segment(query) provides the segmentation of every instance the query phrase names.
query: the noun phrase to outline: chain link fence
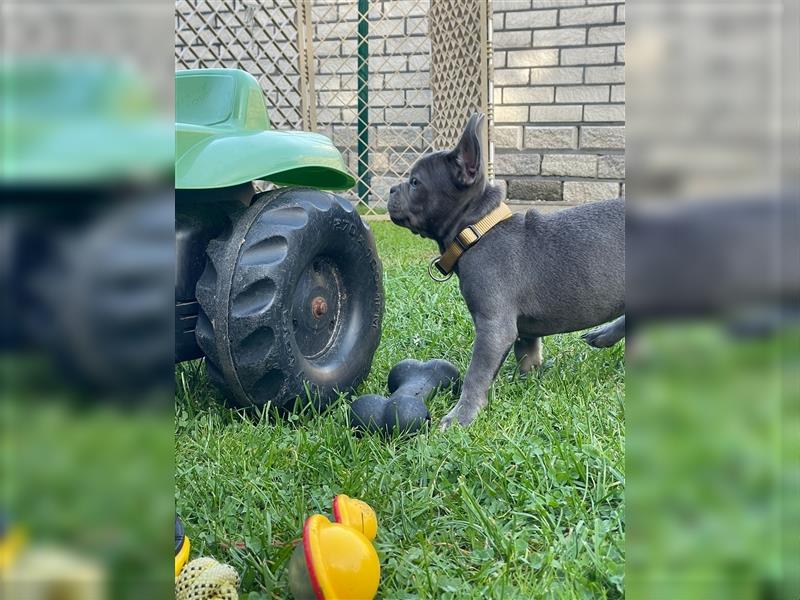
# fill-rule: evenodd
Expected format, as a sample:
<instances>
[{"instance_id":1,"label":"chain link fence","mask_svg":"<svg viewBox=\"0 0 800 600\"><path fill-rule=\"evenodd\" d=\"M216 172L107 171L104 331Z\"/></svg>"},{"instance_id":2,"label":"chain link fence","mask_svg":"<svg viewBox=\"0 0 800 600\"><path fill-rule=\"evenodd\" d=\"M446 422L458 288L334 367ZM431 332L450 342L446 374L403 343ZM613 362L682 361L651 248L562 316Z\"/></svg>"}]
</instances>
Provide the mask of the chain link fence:
<instances>
[{"instance_id":1,"label":"chain link fence","mask_svg":"<svg viewBox=\"0 0 800 600\"><path fill-rule=\"evenodd\" d=\"M301 75L303 50L300 46L302 26L298 27L299 14L295 0L270 0L269 6L240 0L177 0L176 5L175 42L176 64L177 69L216 68L238 68L249 72L260 82L269 110L269 116L276 128L289 129L309 129L311 124L303 120L302 99L305 91Z\"/></svg>"},{"instance_id":2,"label":"chain link fence","mask_svg":"<svg viewBox=\"0 0 800 600\"><path fill-rule=\"evenodd\" d=\"M450 145L471 111L478 109L489 112L488 30L491 11L484 0L276 0L261 2L244 0L179 0L176 4L176 68L230 67L244 69L256 77L264 92L270 116L275 128L315 130L331 137L359 182L349 195L367 215L383 215L389 187L403 178L420 154Z\"/></svg>"}]
</instances>

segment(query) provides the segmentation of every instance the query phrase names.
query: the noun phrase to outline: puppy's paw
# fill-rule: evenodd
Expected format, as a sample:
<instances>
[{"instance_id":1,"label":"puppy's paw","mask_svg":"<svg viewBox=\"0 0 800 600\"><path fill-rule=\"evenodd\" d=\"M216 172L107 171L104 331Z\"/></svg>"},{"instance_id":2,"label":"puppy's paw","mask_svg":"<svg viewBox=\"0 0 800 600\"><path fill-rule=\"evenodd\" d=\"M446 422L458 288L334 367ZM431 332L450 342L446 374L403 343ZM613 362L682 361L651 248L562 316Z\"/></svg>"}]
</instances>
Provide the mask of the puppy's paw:
<instances>
[{"instance_id":1,"label":"puppy's paw","mask_svg":"<svg viewBox=\"0 0 800 600\"><path fill-rule=\"evenodd\" d=\"M606 348L614 345L620 338L610 332L606 326L602 326L586 333L581 336L584 341L589 345L595 348Z\"/></svg>"},{"instance_id":2,"label":"puppy's paw","mask_svg":"<svg viewBox=\"0 0 800 600\"><path fill-rule=\"evenodd\" d=\"M626 333L626 316L623 315L610 322L597 327L582 335L582 337L587 344L596 348L606 348L612 346L624 338Z\"/></svg>"},{"instance_id":3,"label":"puppy's paw","mask_svg":"<svg viewBox=\"0 0 800 600\"><path fill-rule=\"evenodd\" d=\"M458 422L452 410L451 412L444 416L441 420L439 424L439 430L443 432Z\"/></svg>"},{"instance_id":4,"label":"puppy's paw","mask_svg":"<svg viewBox=\"0 0 800 600\"><path fill-rule=\"evenodd\" d=\"M454 425L469 426L474 420L480 410L480 407L469 405L463 405L459 403L440 421L439 430L443 431Z\"/></svg>"}]
</instances>

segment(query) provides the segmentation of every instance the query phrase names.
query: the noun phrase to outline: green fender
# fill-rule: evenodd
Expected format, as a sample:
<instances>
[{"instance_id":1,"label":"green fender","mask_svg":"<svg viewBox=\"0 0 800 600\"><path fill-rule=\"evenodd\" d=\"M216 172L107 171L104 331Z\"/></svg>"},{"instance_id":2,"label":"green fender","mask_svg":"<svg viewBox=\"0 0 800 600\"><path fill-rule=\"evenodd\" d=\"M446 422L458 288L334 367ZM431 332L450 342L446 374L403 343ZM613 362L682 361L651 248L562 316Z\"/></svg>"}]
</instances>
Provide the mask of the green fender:
<instances>
[{"instance_id":1,"label":"green fender","mask_svg":"<svg viewBox=\"0 0 800 600\"><path fill-rule=\"evenodd\" d=\"M0 115L0 129L3 139L0 155L0 181L6 184L96 185L134 178L169 176L175 158L171 122L159 115L145 82L139 74L123 65L103 60L52 58L8 61L0 68L0 100L4 109Z\"/></svg>"},{"instance_id":2,"label":"green fender","mask_svg":"<svg viewBox=\"0 0 800 600\"><path fill-rule=\"evenodd\" d=\"M203 189L233 186L255 180L267 180L279 185L304 186L343 191L352 187L355 181L347 169L340 153L326 136L307 132L278 131L271 128L260 86L254 78L244 71L233 69L201 69L176 72L176 117L175 184L177 189Z\"/></svg>"}]
</instances>

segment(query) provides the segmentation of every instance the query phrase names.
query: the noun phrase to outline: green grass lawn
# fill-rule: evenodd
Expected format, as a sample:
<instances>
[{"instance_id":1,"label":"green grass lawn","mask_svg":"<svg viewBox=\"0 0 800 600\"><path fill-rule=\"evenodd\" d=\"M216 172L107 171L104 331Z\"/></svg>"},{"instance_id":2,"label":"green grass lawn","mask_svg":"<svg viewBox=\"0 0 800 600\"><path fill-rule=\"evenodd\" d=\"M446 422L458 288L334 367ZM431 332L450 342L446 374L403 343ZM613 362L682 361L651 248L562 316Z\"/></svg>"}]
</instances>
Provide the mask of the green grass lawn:
<instances>
[{"instance_id":1,"label":"green grass lawn","mask_svg":"<svg viewBox=\"0 0 800 600\"><path fill-rule=\"evenodd\" d=\"M332 496L341 492L363 499L375 508L380 523L376 543L382 566L379 598L622 598L624 570L624 346L594 351L573 334L545 339L545 370L527 379L520 379L512 356L499 372L488 406L470 428L439 432L434 426L455 402L451 394L440 394L429 403L433 426L417 435L385 439L375 436L358 437L347 429L347 400L341 399L322 415L302 414L282 421L223 408L218 393L207 383L201 363L188 363L177 368L176 429L176 504L193 544L193 556L210 555L233 566L241 573L243 598L287 598L286 567L306 515L318 512L329 515ZM435 245L389 223L372 223L384 268L386 307L382 337L370 374L358 393L385 393L387 372L402 358L446 358L465 372L473 339L473 326L454 279L444 284L433 283L425 273Z\"/></svg>"}]
</instances>

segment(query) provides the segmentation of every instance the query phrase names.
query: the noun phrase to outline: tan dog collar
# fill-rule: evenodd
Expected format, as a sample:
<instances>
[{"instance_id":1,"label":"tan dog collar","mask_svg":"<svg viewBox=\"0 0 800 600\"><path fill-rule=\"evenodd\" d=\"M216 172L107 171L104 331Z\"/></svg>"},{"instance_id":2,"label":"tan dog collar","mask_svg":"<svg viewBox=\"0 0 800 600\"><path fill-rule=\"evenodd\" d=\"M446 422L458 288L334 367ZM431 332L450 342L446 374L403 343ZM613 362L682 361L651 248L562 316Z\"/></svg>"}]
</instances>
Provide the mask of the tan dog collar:
<instances>
[{"instance_id":1,"label":"tan dog collar","mask_svg":"<svg viewBox=\"0 0 800 600\"><path fill-rule=\"evenodd\" d=\"M447 281L452 275L453 270L458 260L464 252L476 243L490 230L496 225L512 216L512 212L506 204L501 202L499 206L486 215L477 222L460 231L453 242L448 246L442 255L431 260L428 271L430 276L434 281L441 282ZM436 277L433 270L434 266L444 277Z\"/></svg>"}]
</instances>

